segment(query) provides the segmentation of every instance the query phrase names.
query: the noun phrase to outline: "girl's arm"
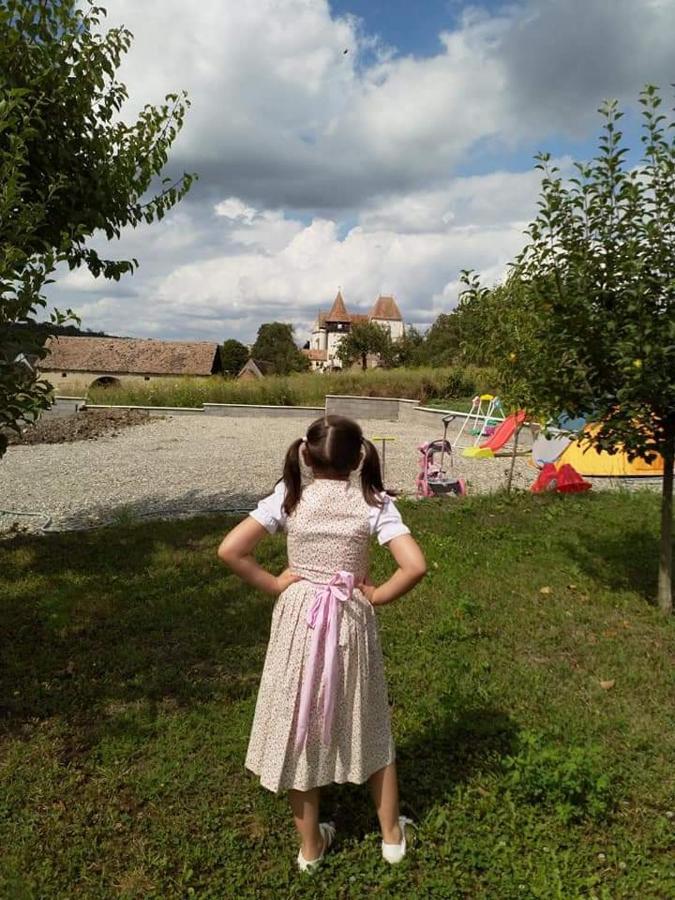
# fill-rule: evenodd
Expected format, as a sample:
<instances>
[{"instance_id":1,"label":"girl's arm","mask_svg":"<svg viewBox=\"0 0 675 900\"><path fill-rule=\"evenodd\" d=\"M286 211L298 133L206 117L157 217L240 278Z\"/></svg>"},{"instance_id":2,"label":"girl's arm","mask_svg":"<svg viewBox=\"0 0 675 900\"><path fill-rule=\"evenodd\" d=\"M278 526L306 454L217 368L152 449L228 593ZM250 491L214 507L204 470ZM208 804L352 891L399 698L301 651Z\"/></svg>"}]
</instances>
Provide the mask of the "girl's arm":
<instances>
[{"instance_id":1,"label":"girl's arm","mask_svg":"<svg viewBox=\"0 0 675 900\"><path fill-rule=\"evenodd\" d=\"M389 603L405 594L423 578L427 570L426 560L417 542L407 533L393 538L388 543L388 547L398 565L396 572L385 582L377 587L367 583L357 586L373 605L383 605Z\"/></svg>"},{"instance_id":2,"label":"girl's arm","mask_svg":"<svg viewBox=\"0 0 675 900\"><path fill-rule=\"evenodd\" d=\"M291 574L287 569L278 576L274 576L258 564L252 555L253 551L262 538L268 534L267 529L253 518L249 516L226 535L218 548L218 557L242 580L267 594L277 596L291 584L302 579L301 576Z\"/></svg>"}]
</instances>

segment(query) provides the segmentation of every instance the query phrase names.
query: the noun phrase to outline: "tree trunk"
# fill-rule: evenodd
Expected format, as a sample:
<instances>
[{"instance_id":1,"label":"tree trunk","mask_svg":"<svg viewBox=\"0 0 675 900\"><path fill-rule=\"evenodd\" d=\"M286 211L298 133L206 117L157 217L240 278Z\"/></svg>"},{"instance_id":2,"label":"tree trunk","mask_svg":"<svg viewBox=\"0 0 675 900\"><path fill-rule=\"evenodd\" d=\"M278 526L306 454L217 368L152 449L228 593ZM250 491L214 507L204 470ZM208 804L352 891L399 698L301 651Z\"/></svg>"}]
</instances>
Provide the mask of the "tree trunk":
<instances>
[{"instance_id":1,"label":"tree trunk","mask_svg":"<svg viewBox=\"0 0 675 900\"><path fill-rule=\"evenodd\" d=\"M664 461L664 472L662 486L661 521L661 532L657 602L659 609L665 614L672 614L672 530L673 508L673 467L675 460L675 421L669 425L666 437L666 443L663 455Z\"/></svg>"},{"instance_id":2,"label":"tree trunk","mask_svg":"<svg viewBox=\"0 0 675 900\"><path fill-rule=\"evenodd\" d=\"M367 369L367 355L366 353L362 353L361 358L362 366L362 370L365 372Z\"/></svg>"},{"instance_id":3,"label":"tree trunk","mask_svg":"<svg viewBox=\"0 0 675 900\"><path fill-rule=\"evenodd\" d=\"M519 436L522 426L519 426L516 430L514 436L514 440L510 466L507 480L507 484L506 488L508 494L511 492L515 464L517 453L517 449Z\"/></svg>"}]
</instances>

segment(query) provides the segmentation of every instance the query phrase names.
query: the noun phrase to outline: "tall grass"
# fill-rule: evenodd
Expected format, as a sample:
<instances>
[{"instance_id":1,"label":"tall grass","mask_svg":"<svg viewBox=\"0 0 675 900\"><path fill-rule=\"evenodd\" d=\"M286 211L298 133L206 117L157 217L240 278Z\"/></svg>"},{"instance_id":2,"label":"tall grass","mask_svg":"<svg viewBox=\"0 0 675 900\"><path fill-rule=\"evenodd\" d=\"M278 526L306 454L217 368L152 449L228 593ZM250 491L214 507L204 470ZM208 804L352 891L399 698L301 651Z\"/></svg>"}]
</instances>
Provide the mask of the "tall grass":
<instances>
[{"instance_id":1,"label":"tall grass","mask_svg":"<svg viewBox=\"0 0 675 900\"><path fill-rule=\"evenodd\" d=\"M449 399L466 396L495 388L494 374L491 370L468 366L461 368L376 369L365 372L355 370L331 374L303 373L286 376L269 376L256 380L227 379L219 376L157 379L147 383L125 383L123 378L120 387L92 388L87 397L91 403L123 405L197 407L206 402L292 406L323 406L326 394L343 394L360 396L409 398L424 402L430 399Z\"/></svg>"}]
</instances>

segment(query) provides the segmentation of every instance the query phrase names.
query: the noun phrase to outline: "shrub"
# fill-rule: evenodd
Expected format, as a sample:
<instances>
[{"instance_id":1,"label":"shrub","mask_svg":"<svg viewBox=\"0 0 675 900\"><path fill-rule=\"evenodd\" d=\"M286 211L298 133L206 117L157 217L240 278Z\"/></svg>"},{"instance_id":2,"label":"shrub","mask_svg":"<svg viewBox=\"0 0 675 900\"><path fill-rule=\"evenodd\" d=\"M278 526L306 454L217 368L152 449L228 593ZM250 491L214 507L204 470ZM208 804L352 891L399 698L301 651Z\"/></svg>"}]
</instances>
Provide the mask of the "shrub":
<instances>
[{"instance_id":1,"label":"shrub","mask_svg":"<svg viewBox=\"0 0 675 900\"><path fill-rule=\"evenodd\" d=\"M448 398L458 398L471 396L477 393L477 386L475 378L472 377L470 373L460 368L450 370L450 372L444 386L444 396Z\"/></svg>"},{"instance_id":2,"label":"shrub","mask_svg":"<svg viewBox=\"0 0 675 900\"><path fill-rule=\"evenodd\" d=\"M567 823L587 817L595 819L606 816L612 805L612 792L611 779L605 770L598 748L547 744L541 735L524 730L519 736L517 752L502 761L506 772L506 788L515 796L529 803L540 804L552 808L563 822Z\"/></svg>"}]
</instances>

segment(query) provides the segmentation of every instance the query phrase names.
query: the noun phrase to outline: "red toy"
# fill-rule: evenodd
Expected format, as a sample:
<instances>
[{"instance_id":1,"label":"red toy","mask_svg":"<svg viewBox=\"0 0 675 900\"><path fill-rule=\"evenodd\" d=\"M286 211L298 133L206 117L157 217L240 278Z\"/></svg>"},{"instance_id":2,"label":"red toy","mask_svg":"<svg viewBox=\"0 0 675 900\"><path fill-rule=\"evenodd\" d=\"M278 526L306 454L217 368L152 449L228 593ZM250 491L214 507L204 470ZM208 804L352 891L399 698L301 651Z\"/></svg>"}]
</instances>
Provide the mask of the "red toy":
<instances>
[{"instance_id":1,"label":"red toy","mask_svg":"<svg viewBox=\"0 0 675 900\"><path fill-rule=\"evenodd\" d=\"M575 493L589 490L592 486L590 482L584 480L571 464L563 464L558 470L553 463L546 463L542 468L537 479L531 488L532 492L538 493L548 490L556 490L562 493Z\"/></svg>"}]
</instances>

